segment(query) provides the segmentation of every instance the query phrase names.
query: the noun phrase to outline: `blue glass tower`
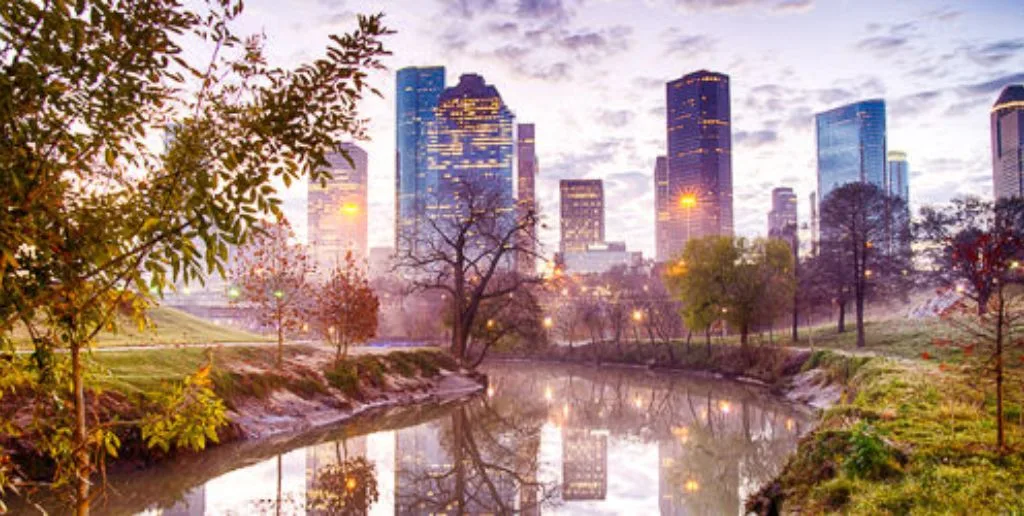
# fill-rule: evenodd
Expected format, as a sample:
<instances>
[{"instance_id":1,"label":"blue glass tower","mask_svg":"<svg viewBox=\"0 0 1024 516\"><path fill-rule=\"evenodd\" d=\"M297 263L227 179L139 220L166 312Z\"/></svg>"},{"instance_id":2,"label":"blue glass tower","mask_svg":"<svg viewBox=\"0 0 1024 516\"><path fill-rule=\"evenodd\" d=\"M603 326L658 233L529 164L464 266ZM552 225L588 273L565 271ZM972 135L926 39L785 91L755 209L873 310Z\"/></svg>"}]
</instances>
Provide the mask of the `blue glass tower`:
<instances>
[{"instance_id":1,"label":"blue glass tower","mask_svg":"<svg viewBox=\"0 0 1024 516\"><path fill-rule=\"evenodd\" d=\"M428 130L434 119L440 96L445 87L445 67L408 67L397 71L396 102L396 186L395 190L396 228L396 250L399 255L406 251L405 246L415 241L426 204L425 194L428 171L427 150Z\"/></svg>"},{"instance_id":2,"label":"blue glass tower","mask_svg":"<svg viewBox=\"0 0 1024 516\"><path fill-rule=\"evenodd\" d=\"M486 83L480 75L466 74L461 76L458 84L442 91L428 137L427 152L426 194L427 198L426 216L436 219L461 216L465 207L459 201L460 183L472 183L488 195L500 196L499 215L510 224L515 221L514 174L513 164L515 148L514 116L504 103L495 87Z\"/></svg>"},{"instance_id":3,"label":"blue glass tower","mask_svg":"<svg viewBox=\"0 0 1024 516\"><path fill-rule=\"evenodd\" d=\"M860 182L874 184L886 192L886 112L884 100L873 99L847 105L816 115L818 184L818 203L824 202L832 191L846 184Z\"/></svg>"},{"instance_id":4,"label":"blue glass tower","mask_svg":"<svg viewBox=\"0 0 1024 516\"><path fill-rule=\"evenodd\" d=\"M991 110L991 131L993 163L994 198L999 199L1024 196L1024 85L1011 85L1004 88Z\"/></svg>"},{"instance_id":5,"label":"blue glass tower","mask_svg":"<svg viewBox=\"0 0 1024 516\"><path fill-rule=\"evenodd\" d=\"M663 220L658 260L665 260L678 255L686 245L687 240L712 235L733 235L730 89L728 75L701 70L666 84L667 134L667 189L658 191L663 197L655 203L666 211L667 221Z\"/></svg>"},{"instance_id":6,"label":"blue glass tower","mask_svg":"<svg viewBox=\"0 0 1024 516\"><path fill-rule=\"evenodd\" d=\"M889 151L888 156L887 193L892 197L901 199L905 203L909 203L909 166L906 153L901 151Z\"/></svg>"}]
</instances>

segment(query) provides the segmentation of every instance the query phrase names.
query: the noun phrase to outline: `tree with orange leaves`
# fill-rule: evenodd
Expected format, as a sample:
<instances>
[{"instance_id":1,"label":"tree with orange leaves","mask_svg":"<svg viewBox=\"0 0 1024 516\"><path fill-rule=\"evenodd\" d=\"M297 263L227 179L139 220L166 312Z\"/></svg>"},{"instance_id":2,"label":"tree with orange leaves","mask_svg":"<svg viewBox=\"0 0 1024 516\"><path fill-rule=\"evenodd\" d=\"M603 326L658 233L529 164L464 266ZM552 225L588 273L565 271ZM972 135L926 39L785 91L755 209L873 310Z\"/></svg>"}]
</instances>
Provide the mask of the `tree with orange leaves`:
<instances>
[{"instance_id":1,"label":"tree with orange leaves","mask_svg":"<svg viewBox=\"0 0 1024 516\"><path fill-rule=\"evenodd\" d=\"M335 362L346 357L350 345L364 342L375 336L378 325L379 298L371 287L362 267L357 263L351 252L347 252L343 263L331 270L326 281L317 290L315 297L315 305L311 311L312 321L317 330L336 350Z\"/></svg>"},{"instance_id":2,"label":"tree with orange leaves","mask_svg":"<svg viewBox=\"0 0 1024 516\"><path fill-rule=\"evenodd\" d=\"M238 258L232 270L233 285L229 294L233 303L241 304L251 310L259 324L275 328L277 338L277 366L281 367L283 360L283 344L285 332L298 330L307 319L312 290L309 280L315 269L304 247L289 241L293 236L290 225L283 219L275 223L266 225L252 241L240 249Z\"/></svg>"}]
</instances>

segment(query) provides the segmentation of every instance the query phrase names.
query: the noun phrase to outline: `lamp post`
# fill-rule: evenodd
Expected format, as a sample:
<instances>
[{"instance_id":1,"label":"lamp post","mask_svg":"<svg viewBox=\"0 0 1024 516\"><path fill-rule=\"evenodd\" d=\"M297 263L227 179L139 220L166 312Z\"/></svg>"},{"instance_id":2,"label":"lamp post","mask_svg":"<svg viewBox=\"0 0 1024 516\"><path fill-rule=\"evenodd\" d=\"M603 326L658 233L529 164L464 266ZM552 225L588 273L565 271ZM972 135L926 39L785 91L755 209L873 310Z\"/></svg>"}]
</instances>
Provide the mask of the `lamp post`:
<instances>
[{"instance_id":1,"label":"lamp post","mask_svg":"<svg viewBox=\"0 0 1024 516\"><path fill-rule=\"evenodd\" d=\"M686 215L685 221L686 227L686 242L688 243L691 237L691 214L692 210L697 204L697 198L695 194L691 193L687 193L682 195L679 200L679 205L683 210Z\"/></svg>"}]
</instances>

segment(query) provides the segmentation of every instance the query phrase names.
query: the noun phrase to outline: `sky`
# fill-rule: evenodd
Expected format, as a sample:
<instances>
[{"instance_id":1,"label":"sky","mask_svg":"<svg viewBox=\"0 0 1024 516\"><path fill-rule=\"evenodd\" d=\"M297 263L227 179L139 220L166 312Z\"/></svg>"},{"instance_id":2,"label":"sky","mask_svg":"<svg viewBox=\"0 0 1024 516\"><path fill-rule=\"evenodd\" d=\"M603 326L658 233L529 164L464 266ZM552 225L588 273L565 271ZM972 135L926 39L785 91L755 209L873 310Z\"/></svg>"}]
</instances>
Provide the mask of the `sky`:
<instances>
[{"instance_id":1,"label":"sky","mask_svg":"<svg viewBox=\"0 0 1024 516\"><path fill-rule=\"evenodd\" d=\"M384 41L392 55L383 59L388 70L372 74L372 82L384 95L367 99L359 109L368 120L369 141L359 143L369 152L370 247L394 244L395 70L406 66L445 65L448 85L454 85L462 73L477 73L493 84L521 123L536 123L539 168L538 193L544 226L540 234L548 252L558 249L558 180L570 178L597 178L605 181L607 241L625 241L630 249L654 255L654 208L653 173L655 158L665 153L665 82L702 68L731 76L734 205L736 233L748 236L765 235L771 188L790 185L798 192L801 224L807 221L810 193L817 187L813 113L866 98L885 98L888 110L888 148L909 154L911 209L968 194L992 197L989 109L1005 84L1024 83L1024 7L1016 0L925 1L921 0L340 0L249 0L239 24L242 32L264 32L271 63L292 67L320 56L331 34L351 31L357 13L385 12L385 23L397 32ZM284 191L285 209L301 239L305 233L305 188L301 185Z\"/></svg>"}]
</instances>

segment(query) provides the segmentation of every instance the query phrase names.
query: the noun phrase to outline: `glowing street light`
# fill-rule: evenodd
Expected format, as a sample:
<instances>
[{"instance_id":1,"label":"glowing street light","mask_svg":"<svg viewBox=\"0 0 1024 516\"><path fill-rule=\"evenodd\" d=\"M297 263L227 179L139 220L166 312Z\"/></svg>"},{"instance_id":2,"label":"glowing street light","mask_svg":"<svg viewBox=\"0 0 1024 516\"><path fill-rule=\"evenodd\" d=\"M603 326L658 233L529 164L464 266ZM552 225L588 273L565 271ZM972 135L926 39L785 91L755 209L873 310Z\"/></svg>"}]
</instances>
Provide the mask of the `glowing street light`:
<instances>
[{"instance_id":1,"label":"glowing street light","mask_svg":"<svg viewBox=\"0 0 1024 516\"><path fill-rule=\"evenodd\" d=\"M685 491L689 493L693 493L697 492L700 488L699 482L694 479L690 479L685 482L684 487Z\"/></svg>"},{"instance_id":2,"label":"glowing street light","mask_svg":"<svg viewBox=\"0 0 1024 516\"><path fill-rule=\"evenodd\" d=\"M549 402L552 401L553 397L553 391L551 387L547 386L546 388L545 386L544 396L545 400Z\"/></svg>"},{"instance_id":3,"label":"glowing street light","mask_svg":"<svg viewBox=\"0 0 1024 516\"><path fill-rule=\"evenodd\" d=\"M240 289L235 286L231 286L228 290L227 294L229 298L235 299L239 297L240 297L241 293Z\"/></svg>"},{"instance_id":4,"label":"glowing street light","mask_svg":"<svg viewBox=\"0 0 1024 516\"><path fill-rule=\"evenodd\" d=\"M488 319L486 323L486 327L489 329L493 329L495 325L495 321L492 319Z\"/></svg>"},{"instance_id":5,"label":"glowing street light","mask_svg":"<svg viewBox=\"0 0 1024 516\"><path fill-rule=\"evenodd\" d=\"M272 293L275 298L282 299L284 296L284 292L281 290L276 290Z\"/></svg>"},{"instance_id":6,"label":"glowing street light","mask_svg":"<svg viewBox=\"0 0 1024 516\"><path fill-rule=\"evenodd\" d=\"M549 316L545 316L542 323L545 329L549 329L552 328L553 324L553 319Z\"/></svg>"},{"instance_id":7,"label":"glowing street light","mask_svg":"<svg viewBox=\"0 0 1024 516\"><path fill-rule=\"evenodd\" d=\"M632 319L636 322L641 322L643 319L644 314L641 310L637 309L632 312Z\"/></svg>"}]
</instances>

